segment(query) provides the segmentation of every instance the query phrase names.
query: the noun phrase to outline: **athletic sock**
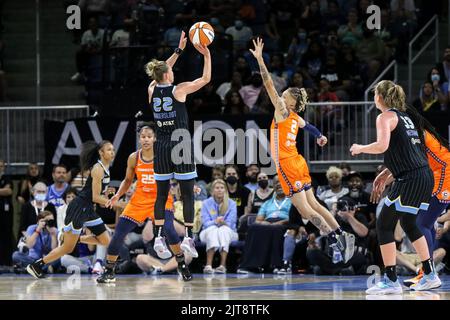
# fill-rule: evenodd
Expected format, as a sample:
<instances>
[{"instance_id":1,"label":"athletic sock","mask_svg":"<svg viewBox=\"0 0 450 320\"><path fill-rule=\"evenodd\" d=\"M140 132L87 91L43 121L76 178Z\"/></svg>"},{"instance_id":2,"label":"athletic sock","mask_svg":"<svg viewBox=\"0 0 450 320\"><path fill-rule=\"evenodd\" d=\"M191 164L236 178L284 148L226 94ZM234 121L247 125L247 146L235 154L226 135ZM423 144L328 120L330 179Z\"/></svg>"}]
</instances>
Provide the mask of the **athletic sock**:
<instances>
[{"instance_id":1,"label":"athletic sock","mask_svg":"<svg viewBox=\"0 0 450 320\"><path fill-rule=\"evenodd\" d=\"M426 275L430 274L433 270L433 262L431 258L428 259L422 262L423 270Z\"/></svg>"},{"instance_id":2,"label":"athletic sock","mask_svg":"<svg viewBox=\"0 0 450 320\"><path fill-rule=\"evenodd\" d=\"M187 237L192 238L193 238L193 233L192 231L193 227L191 226L186 226L185 229L186 229L186 233L185 233Z\"/></svg>"},{"instance_id":3,"label":"athletic sock","mask_svg":"<svg viewBox=\"0 0 450 320\"><path fill-rule=\"evenodd\" d=\"M343 231L341 228L342 227L339 227L335 230L333 231L338 235L342 235Z\"/></svg>"},{"instance_id":4,"label":"athletic sock","mask_svg":"<svg viewBox=\"0 0 450 320\"><path fill-rule=\"evenodd\" d=\"M385 268L387 277L392 281L395 282L397 281L396 267L395 265L393 266L388 266Z\"/></svg>"},{"instance_id":5,"label":"athletic sock","mask_svg":"<svg viewBox=\"0 0 450 320\"><path fill-rule=\"evenodd\" d=\"M333 231L329 233L327 237L328 237L329 245L331 246L337 243L338 239L337 241L337 235L335 231Z\"/></svg>"},{"instance_id":6,"label":"athletic sock","mask_svg":"<svg viewBox=\"0 0 450 320\"><path fill-rule=\"evenodd\" d=\"M164 226L156 226L157 230L157 237L161 237L162 227Z\"/></svg>"}]
</instances>

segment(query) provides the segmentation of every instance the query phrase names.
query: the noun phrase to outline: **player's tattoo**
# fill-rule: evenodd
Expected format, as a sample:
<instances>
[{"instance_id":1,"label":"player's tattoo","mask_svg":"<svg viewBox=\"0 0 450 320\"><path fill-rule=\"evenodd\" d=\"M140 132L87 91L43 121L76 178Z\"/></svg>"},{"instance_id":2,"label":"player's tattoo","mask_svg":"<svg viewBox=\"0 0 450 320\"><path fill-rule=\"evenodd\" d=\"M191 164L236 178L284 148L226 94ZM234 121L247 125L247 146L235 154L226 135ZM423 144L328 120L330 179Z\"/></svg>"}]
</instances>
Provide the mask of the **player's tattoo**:
<instances>
[{"instance_id":1,"label":"player's tattoo","mask_svg":"<svg viewBox=\"0 0 450 320\"><path fill-rule=\"evenodd\" d=\"M321 219L319 217L315 216L312 216L310 220L312 224L316 226L319 230L325 233L328 233L329 231L326 225L322 224Z\"/></svg>"},{"instance_id":2,"label":"player's tattoo","mask_svg":"<svg viewBox=\"0 0 450 320\"><path fill-rule=\"evenodd\" d=\"M266 82L269 81L270 78L269 75L267 68L266 69L265 65L261 64L260 66L260 70L261 76L263 80L264 83L268 83Z\"/></svg>"}]
</instances>

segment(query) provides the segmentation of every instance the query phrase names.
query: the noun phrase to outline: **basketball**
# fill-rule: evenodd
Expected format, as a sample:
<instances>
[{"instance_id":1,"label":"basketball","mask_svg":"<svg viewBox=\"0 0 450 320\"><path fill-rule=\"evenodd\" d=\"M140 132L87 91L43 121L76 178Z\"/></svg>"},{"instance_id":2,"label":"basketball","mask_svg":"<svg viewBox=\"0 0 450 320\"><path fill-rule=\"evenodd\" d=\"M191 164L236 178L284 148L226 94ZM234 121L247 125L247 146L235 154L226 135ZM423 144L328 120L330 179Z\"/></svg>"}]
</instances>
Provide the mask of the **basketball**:
<instances>
[{"instance_id":1,"label":"basketball","mask_svg":"<svg viewBox=\"0 0 450 320\"><path fill-rule=\"evenodd\" d=\"M189 38L191 42L195 45L195 44L199 44L207 46L213 42L214 38L214 31L212 27L209 23L205 22L197 22L190 28L189 33Z\"/></svg>"}]
</instances>

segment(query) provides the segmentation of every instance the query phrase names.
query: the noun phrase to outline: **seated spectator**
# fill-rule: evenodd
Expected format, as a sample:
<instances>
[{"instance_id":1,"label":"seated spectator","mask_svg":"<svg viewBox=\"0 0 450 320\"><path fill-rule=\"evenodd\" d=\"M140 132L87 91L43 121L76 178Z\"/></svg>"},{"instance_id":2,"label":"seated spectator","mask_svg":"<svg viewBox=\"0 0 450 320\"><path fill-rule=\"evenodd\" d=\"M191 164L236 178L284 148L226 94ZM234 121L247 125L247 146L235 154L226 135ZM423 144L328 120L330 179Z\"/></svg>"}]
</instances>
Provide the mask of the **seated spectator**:
<instances>
[{"instance_id":1,"label":"seated spectator","mask_svg":"<svg viewBox=\"0 0 450 320\"><path fill-rule=\"evenodd\" d=\"M432 68L428 74L427 79L428 81L432 83L434 92L438 100L441 107L441 110L445 111L447 110L449 95L449 82L445 80L444 75L440 73L439 69L437 68Z\"/></svg>"},{"instance_id":2,"label":"seated spectator","mask_svg":"<svg viewBox=\"0 0 450 320\"><path fill-rule=\"evenodd\" d=\"M220 21L217 17L211 17L210 21L210 25L213 27L215 33L224 33L225 31L225 30Z\"/></svg>"},{"instance_id":3,"label":"seated spectator","mask_svg":"<svg viewBox=\"0 0 450 320\"><path fill-rule=\"evenodd\" d=\"M363 38L361 42L356 46L356 55L358 59L362 64L367 76L366 83L372 83L378 74L381 68L385 62L385 45L383 41L375 35L374 30L369 29L364 25L363 32Z\"/></svg>"},{"instance_id":4,"label":"seated spectator","mask_svg":"<svg viewBox=\"0 0 450 320\"><path fill-rule=\"evenodd\" d=\"M265 87L263 87L250 113L255 114L273 114L273 105Z\"/></svg>"},{"instance_id":5,"label":"seated spectator","mask_svg":"<svg viewBox=\"0 0 450 320\"><path fill-rule=\"evenodd\" d=\"M445 48L443 56L443 60L436 65L436 67L438 70L440 75L443 75L439 78L440 82L448 82L450 79L450 44L448 44Z\"/></svg>"},{"instance_id":6,"label":"seated spectator","mask_svg":"<svg viewBox=\"0 0 450 320\"><path fill-rule=\"evenodd\" d=\"M308 49L304 55L300 64L300 67L304 75L309 77L307 80L312 84L315 80L319 80L320 75L320 71L324 64L324 51L321 45L318 41L312 41L310 44Z\"/></svg>"},{"instance_id":7,"label":"seated spectator","mask_svg":"<svg viewBox=\"0 0 450 320\"><path fill-rule=\"evenodd\" d=\"M258 165L256 164L250 164L246 169L246 177L248 181L249 182L243 186L247 188L251 191L255 191L258 187L258 179L257 179L259 172L260 174L260 169Z\"/></svg>"},{"instance_id":8,"label":"seated spectator","mask_svg":"<svg viewBox=\"0 0 450 320\"><path fill-rule=\"evenodd\" d=\"M200 234L200 240L206 243L207 258L206 265L203 270L204 273L226 273L226 262L230 245L232 241L238 240L238 236L236 232L237 212L236 204L233 200L229 199L228 192L224 180L215 180L212 184L212 196L204 201L201 212L202 216L202 230ZM214 255L216 251L220 251L220 266L214 269L212 267Z\"/></svg>"},{"instance_id":9,"label":"seated spectator","mask_svg":"<svg viewBox=\"0 0 450 320\"><path fill-rule=\"evenodd\" d=\"M218 115L222 113L222 101L219 95L215 92L213 83L210 82L204 86L204 87L194 94L192 96L190 99L192 101L191 105L189 109L196 114L206 115L211 114Z\"/></svg>"},{"instance_id":10,"label":"seated spectator","mask_svg":"<svg viewBox=\"0 0 450 320\"><path fill-rule=\"evenodd\" d=\"M211 193L211 185L214 180L220 179L224 180L225 167L222 165L216 165L212 168L211 181L211 182L207 184L206 188L208 195L208 197Z\"/></svg>"},{"instance_id":11,"label":"seated spectator","mask_svg":"<svg viewBox=\"0 0 450 320\"><path fill-rule=\"evenodd\" d=\"M257 180L258 188L250 193L247 205L245 209L245 214L239 219L238 228L238 232L241 239L244 239L248 228L248 224L249 218L255 218L259 210L263 204L273 196L274 191L269 185L269 179L266 173L260 171L257 176Z\"/></svg>"},{"instance_id":12,"label":"seated spectator","mask_svg":"<svg viewBox=\"0 0 450 320\"><path fill-rule=\"evenodd\" d=\"M17 196L17 199L20 204L24 204L30 201L31 196L32 194L31 190L33 185L35 185L41 178L41 173L39 167L37 163L30 163L27 169L27 173L25 177L20 183L20 185Z\"/></svg>"},{"instance_id":13,"label":"seated spectator","mask_svg":"<svg viewBox=\"0 0 450 320\"><path fill-rule=\"evenodd\" d=\"M96 245L86 244L79 242L75 247L72 253L65 255L61 257L61 265L65 268L67 273L72 274L74 270L78 270L84 274L91 274L93 269L93 265L96 260L95 255ZM86 229L86 235L90 234L89 229Z\"/></svg>"},{"instance_id":14,"label":"seated spectator","mask_svg":"<svg viewBox=\"0 0 450 320\"><path fill-rule=\"evenodd\" d=\"M13 262L18 268L23 268L48 254L52 250L56 248L58 244L57 239L57 234L56 223L52 212L46 211L41 211L37 217L37 223L29 226L26 231L25 237L26 245L27 250L17 251L13 253ZM59 259L48 266L47 272L53 273L60 263ZM43 267L47 269L47 266Z\"/></svg>"},{"instance_id":15,"label":"seated spectator","mask_svg":"<svg viewBox=\"0 0 450 320\"><path fill-rule=\"evenodd\" d=\"M234 25L229 27L225 30L225 33L229 35L233 38L233 50L235 55L240 52L246 49L247 42L252 38L253 34L252 29L246 26L245 26L243 21L239 19L238 19L234 21Z\"/></svg>"},{"instance_id":16,"label":"seated spectator","mask_svg":"<svg viewBox=\"0 0 450 320\"><path fill-rule=\"evenodd\" d=\"M438 98L438 93L435 89L432 82L426 81L421 87L420 93L418 98L413 101L413 105L417 110L423 114L428 113L439 111L441 110L441 105ZM436 89L439 90L439 88Z\"/></svg>"},{"instance_id":17,"label":"seated spectator","mask_svg":"<svg viewBox=\"0 0 450 320\"><path fill-rule=\"evenodd\" d=\"M338 200L338 201L342 200L347 201L351 200L356 205L355 209L357 213L361 213L365 216L368 223L368 229L374 229L376 225L376 220L375 207L370 201L370 194L364 191L364 184L362 176L359 172L351 171L347 177L348 181L348 185L349 193Z\"/></svg>"},{"instance_id":18,"label":"seated spectator","mask_svg":"<svg viewBox=\"0 0 450 320\"><path fill-rule=\"evenodd\" d=\"M48 187L42 182L38 182L31 188L32 194L32 200L24 204L21 209L20 225L19 230L19 237L27 230L29 226L37 224L37 218L42 211L49 212L53 215L52 218L55 219L57 218L57 212L55 206L47 201L46 202L46 198Z\"/></svg>"},{"instance_id":19,"label":"seated spectator","mask_svg":"<svg viewBox=\"0 0 450 320\"><path fill-rule=\"evenodd\" d=\"M241 115L249 113L250 111L249 107L245 104L239 92L240 91L231 90L226 94L225 98L225 101L224 114L235 115Z\"/></svg>"},{"instance_id":20,"label":"seated spectator","mask_svg":"<svg viewBox=\"0 0 450 320\"><path fill-rule=\"evenodd\" d=\"M180 35L183 30L184 20L181 14L177 14L175 17L175 22L173 26L172 27L167 29L164 34L164 44L168 46L172 49L176 49L178 46L180 39Z\"/></svg>"},{"instance_id":21,"label":"seated spectator","mask_svg":"<svg viewBox=\"0 0 450 320\"><path fill-rule=\"evenodd\" d=\"M261 90L262 90L263 84L261 76L259 73L253 73L250 80L250 84L244 86L239 90L239 94L241 95L243 102L251 111L259 95Z\"/></svg>"},{"instance_id":22,"label":"seated spectator","mask_svg":"<svg viewBox=\"0 0 450 320\"><path fill-rule=\"evenodd\" d=\"M178 264L176 260L175 255L167 259L160 259L157 254L153 249L154 245L154 227L152 221L148 220L144 227L142 231L142 239L146 249L146 254L139 254L136 258L136 263L139 268L144 272L153 274L157 275L158 274L169 273L177 270ZM185 235L185 230L184 226L175 220L172 220L176 231L180 237L180 241ZM185 261L188 265L192 262L192 258L189 254L185 256ZM171 214L165 215L170 219L174 216ZM169 249L170 247L168 244L167 246Z\"/></svg>"},{"instance_id":23,"label":"seated spectator","mask_svg":"<svg viewBox=\"0 0 450 320\"><path fill-rule=\"evenodd\" d=\"M109 46L111 48L122 48L130 46L132 35L132 34L135 29L134 21L131 19L124 19L123 23L123 27L115 31L112 36ZM179 40L179 35L181 32L177 35ZM178 45L178 41L177 39L177 43Z\"/></svg>"},{"instance_id":24,"label":"seated spectator","mask_svg":"<svg viewBox=\"0 0 450 320\"><path fill-rule=\"evenodd\" d=\"M334 166L332 166L327 170L326 175L328 182L328 186L323 186L318 188L317 193L318 198L326 204L328 210L333 211L336 209L335 206L339 198L340 198L349 193L349 188L343 187L342 183L342 179L343 175L342 170Z\"/></svg>"},{"instance_id":25,"label":"seated spectator","mask_svg":"<svg viewBox=\"0 0 450 320\"><path fill-rule=\"evenodd\" d=\"M179 184L177 180L171 178L170 189L170 193L173 198L174 202L173 204L174 208L174 220L179 223L175 226L181 226L180 230L177 230L177 232L184 235L185 231L184 223L183 206L183 202L181 196L181 192ZM194 203L194 218L192 231L194 235L198 235L200 231L202 225L201 214L201 210L203 201L196 200ZM194 192L198 190L196 187Z\"/></svg>"},{"instance_id":26,"label":"seated spectator","mask_svg":"<svg viewBox=\"0 0 450 320\"><path fill-rule=\"evenodd\" d=\"M238 71L234 71L230 82L225 82L220 85L217 89L216 92L220 97L223 103L225 103L225 98L227 93L231 90L239 91L239 90L242 86L242 75Z\"/></svg>"},{"instance_id":27,"label":"seated spectator","mask_svg":"<svg viewBox=\"0 0 450 320\"><path fill-rule=\"evenodd\" d=\"M250 191L248 188L243 187L240 178L237 166L233 165L227 165L225 168L225 175L224 175L229 198L236 202L237 210L237 215L238 219L245 214L245 209L248 203Z\"/></svg>"},{"instance_id":28,"label":"seated spectator","mask_svg":"<svg viewBox=\"0 0 450 320\"><path fill-rule=\"evenodd\" d=\"M274 83L276 88L278 92L280 92L285 88L286 88L288 82L291 78L293 73L291 69L286 67L283 54L277 53L276 53L271 56L270 65L269 69L272 76L272 77L277 76L275 77L281 78L278 82L280 82L277 87L277 82L276 82Z\"/></svg>"},{"instance_id":29,"label":"seated spectator","mask_svg":"<svg viewBox=\"0 0 450 320\"><path fill-rule=\"evenodd\" d=\"M243 56L238 56L234 64L235 70L241 74L242 84L247 84L250 79L252 75L252 69L249 64L248 60ZM259 69L256 64L255 71L258 70L259 72Z\"/></svg>"},{"instance_id":30,"label":"seated spectator","mask_svg":"<svg viewBox=\"0 0 450 320\"><path fill-rule=\"evenodd\" d=\"M292 38L296 34L295 12L300 9L299 6L300 5L298 1L289 0L285 0L271 5L270 10L270 15L269 19L274 22L272 22L272 26L275 26L275 33L280 36L278 44L281 51L286 51L288 48Z\"/></svg>"},{"instance_id":31,"label":"seated spectator","mask_svg":"<svg viewBox=\"0 0 450 320\"><path fill-rule=\"evenodd\" d=\"M324 274L331 275L342 274L347 275L362 274L366 274L366 270L369 260L367 247L369 229L367 228L368 222L363 214L355 210L356 203L350 199L345 202L340 202L335 218L341 227L343 231L347 232L355 236L355 251L353 257L345 263L339 251L336 251L329 247L326 237L322 237L319 241L320 245L315 248L310 248L307 253L307 258L316 275L320 275Z\"/></svg>"},{"instance_id":32,"label":"seated spectator","mask_svg":"<svg viewBox=\"0 0 450 320\"><path fill-rule=\"evenodd\" d=\"M49 186L46 198L46 201L53 204L56 208L64 204L62 196L69 186L67 182L67 169L65 165L56 165L53 169L52 176L53 180L53 184Z\"/></svg>"},{"instance_id":33,"label":"seated spectator","mask_svg":"<svg viewBox=\"0 0 450 320\"><path fill-rule=\"evenodd\" d=\"M327 137L330 133L329 130L334 131L340 130L344 125L342 107L330 104L331 105L320 106L320 115L322 131ZM319 86L320 86L320 91L318 97L319 102L339 102L339 98L337 97L336 93L332 91L329 80L325 78L321 78Z\"/></svg>"},{"instance_id":34,"label":"seated spectator","mask_svg":"<svg viewBox=\"0 0 450 320\"><path fill-rule=\"evenodd\" d=\"M275 192L272 198L266 201L261 207L259 211L255 222L249 226L245 242L244 253L240 267L239 273L244 273L249 270L260 268L275 268L282 265L284 235L287 229L287 225L289 218L289 212L292 204L290 199L286 197L282 189L278 176L274 176L273 183Z\"/></svg>"},{"instance_id":35,"label":"seated spectator","mask_svg":"<svg viewBox=\"0 0 450 320\"><path fill-rule=\"evenodd\" d=\"M300 71L296 71L292 76L291 80L289 84L289 87L303 88L304 86L303 80L304 78L301 72Z\"/></svg>"},{"instance_id":36,"label":"seated spectator","mask_svg":"<svg viewBox=\"0 0 450 320\"><path fill-rule=\"evenodd\" d=\"M309 3L310 4L305 6L304 10L301 15L300 20L300 26L306 29L311 36L319 34L322 26L322 15L321 15L319 2L318 0L314 0Z\"/></svg>"},{"instance_id":37,"label":"seated spectator","mask_svg":"<svg viewBox=\"0 0 450 320\"><path fill-rule=\"evenodd\" d=\"M103 44L104 30L98 27L98 20L93 17L89 19L89 29L83 33L81 41L81 46L80 50L76 54L76 61L77 73L72 76L71 79L73 81L77 81L81 80L83 76L86 76L86 72L88 61L91 56L99 54L103 48Z\"/></svg>"},{"instance_id":38,"label":"seated spectator","mask_svg":"<svg viewBox=\"0 0 450 320\"><path fill-rule=\"evenodd\" d=\"M362 38L363 31L358 21L357 9L351 9L347 15L347 19L348 23L340 26L337 32L339 38L342 43L347 43L352 47L356 47Z\"/></svg>"},{"instance_id":39,"label":"seated spectator","mask_svg":"<svg viewBox=\"0 0 450 320\"><path fill-rule=\"evenodd\" d=\"M342 24L344 23L344 19L342 15L341 14L339 5L337 1L335 0L329 0L327 4L329 6L324 14L324 18L325 24L322 26L326 29L324 30L336 29Z\"/></svg>"},{"instance_id":40,"label":"seated spectator","mask_svg":"<svg viewBox=\"0 0 450 320\"><path fill-rule=\"evenodd\" d=\"M305 28L300 27L296 36L293 37L290 46L289 46L286 60L286 64L295 68L299 66L303 56L306 52L308 50L310 39L308 39L308 35Z\"/></svg>"},{"instance_id":41,"label":"seated spectator","mask_svg":"<svg viewBox=\"0 0 450 320\"><path fill-rule=\"evenodd\" d=\"M348 95L345 90L345 86L343 86L344 75L338 65L337 54L333 52L327 54L326 62L323 68L320 73L320 79L327 79L330 86L330 91L333 91L338 99L338 101L348 101Z\"/></svg>"},{"instance_id":42,"label":"seated spectator","mask_svg":"<svg viewBox=\"0 0 450 320\"><path fill-rule=\"evenodd\" d=\"M315 240L320 234L319 230L308 220L302 218L295 206L291 206L289 213L288 229L284 235L283 254L283 264L281 267L274 269L274 273L282 275L287 274L291 274L296 267L303 271L307 271L309 267L306 256L307 248L310 243L314 243Z\"/></svg>"},{"instance_id":43,"label":"seated spectator","mask_svg":"<svg viewBox=\"0 0 450 320\"><path fill-rule=\"evenodd\" d=\"M75 198L77 194L77 190L71 187L66 190L66 191L63 196L63 197L65 204L57 208L57 228L61 233L62 229L65 225L65 221L66 213L69 203Z\"/></svg>"}]
</instances>

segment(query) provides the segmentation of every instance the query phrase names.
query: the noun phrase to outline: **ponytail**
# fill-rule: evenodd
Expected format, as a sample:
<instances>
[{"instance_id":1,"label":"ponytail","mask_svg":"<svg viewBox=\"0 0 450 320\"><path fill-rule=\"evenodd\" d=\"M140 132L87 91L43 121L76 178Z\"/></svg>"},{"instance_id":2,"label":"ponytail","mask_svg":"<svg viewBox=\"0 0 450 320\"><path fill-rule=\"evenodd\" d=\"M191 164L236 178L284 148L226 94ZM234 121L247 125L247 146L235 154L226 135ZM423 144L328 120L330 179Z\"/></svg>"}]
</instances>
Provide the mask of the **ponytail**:
<instances>
[{"instance_id":1,"label":"ponytail","mask_svg":"<svg viewBox=\"0 0 450 320\"><path fill-rule=\"evenodd\" d=\"M389 80L381 80L375 87L375 92L383 98L383 100L387 107L394 108L402 112L406 112L407 107L406 104L406 95L402 87Z\"/></svg>"},{"instance_id":2,"label":"ponytail","mask_svg":"<svg viewBox=\"0 0 450 320\"><path fill-rule=\"evenodd\" d=\"M154 59L153 58L150 62L145 65L145 71L149 77L158 82L161 82L163 79L163 75L169 70L168 66L165 61L161 61Z\"/></svg>"},{"instance_id":3,"label":"ponytail","mask_svg":"<svg viewBox=\"0 0 450 320\"><path fill-rule=\"evenodd\" d=\"M81 172L85 171L86 170L90 170L100 158L99 151L107 144L112 142L105 140L102 141L98 144L94 141L91 140L86 142L82 145L82 149L80 155L80 164Z\"/></svg>"}]
</instances>

